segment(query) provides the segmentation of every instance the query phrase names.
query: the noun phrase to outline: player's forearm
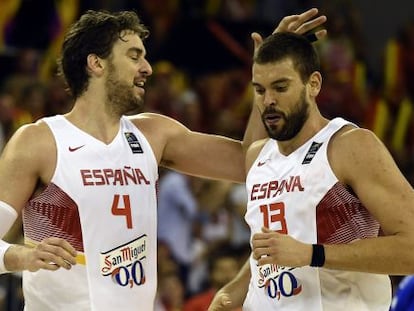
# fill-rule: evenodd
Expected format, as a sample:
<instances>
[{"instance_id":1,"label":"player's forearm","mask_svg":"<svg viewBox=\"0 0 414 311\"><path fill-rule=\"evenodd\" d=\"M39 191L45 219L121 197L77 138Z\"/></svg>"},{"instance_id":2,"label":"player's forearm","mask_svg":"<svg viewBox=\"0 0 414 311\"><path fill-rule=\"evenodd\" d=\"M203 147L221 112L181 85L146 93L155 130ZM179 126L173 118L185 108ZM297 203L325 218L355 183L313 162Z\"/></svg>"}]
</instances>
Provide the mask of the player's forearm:
<instances>
[{"instance_id":1,"label":"player's forearm","mask_svg":"<svg viewBox=\"0 0 414 311\"><path fill-rule=\"evenodd\" d=\"M260 113L256 105L253 105L252 109L244 135L242 144L244 153L246 153L247 150L252 143L256 141L264 138L268 136L263 124Z\"/></svg>"},{"instance_id":2,"label":"player's forearm","mask_svg":"<svg viewBox=\"0 0 414 311\"><path fill-rule=\"evenodd\" d=\"M250 270L249 260L247 260L238 274L235 278L221 289L220 289L218 293L222 292L226 293L229 297L231 301L231 308L237 308L241 307L244 301L247 294L248 287L251 275Z\"/></svg>"},{"instance_id":3,"label":"player's forearm","mask_svg":"<svg viewBox=\"0 0 414 311\"><path fill-rule=\"evenodd\" d=\"M400 275L414 274L414 238L403 236L394 235L392 236L387 236L371 239L365 239L356 241L349 244L333 245L324 245L325 249L325 262L324 267L334 269L355 271L375 273L383 274Z\"/></svg>"},{"instance_id":4,"label":"player's forearm","mask_svg":"<svg viewBox=\"0 0 414 311\"><path fill-rule=\"evenodd\" d=\"M9 231L12 227L18 216L17 212L13 207L4 201L0 200L0 273L5 273L11 271L16 271L10 269L12 263L8 255L13 247L15 247L3 240L3 238Z\"/></svg>"},{"instance_id":5,"label":"player's forearm","mask_svg":"<svg viewBox=\"0 0 414 311\"><path fill-rule=\"evenodd\" d=\"M312 266L338 270L364 272L382 274L401 275L414 274L414 233L409 229L404 230L402 229L397 233L379 237L356 240L353 242L345 244L323 244L323 248L319 247L314 247L310 244L299 241L289 235L263 228L262 231L253 235L252 242L253 258L257 261L258 265L273 264L290 267Z\"/></svg>"}]
</instances>

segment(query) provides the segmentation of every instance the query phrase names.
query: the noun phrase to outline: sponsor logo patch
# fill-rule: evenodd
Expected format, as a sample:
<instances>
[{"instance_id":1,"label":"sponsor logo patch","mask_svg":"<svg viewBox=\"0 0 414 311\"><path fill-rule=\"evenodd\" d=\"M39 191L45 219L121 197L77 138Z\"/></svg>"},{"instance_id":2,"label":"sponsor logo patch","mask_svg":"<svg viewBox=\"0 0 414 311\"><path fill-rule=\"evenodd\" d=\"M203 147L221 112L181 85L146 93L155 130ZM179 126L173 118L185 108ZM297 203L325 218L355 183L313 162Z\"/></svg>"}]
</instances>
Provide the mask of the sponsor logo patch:
<instances>
[{"instance_id":1,"label":"sponsor logo patch","mask_svg":"<svg viewBox=\"0 0 414 311\"><path fill-rule=\"evenodd\" d=\"M303 164L309 164L312 160L319 149L322 145L323 143L312 142L312 144L309 149L302 163Z\"/></svg>"},{"instance_id":2,"label":"sponsor logo patch","mask_svg":"<svg viewBox=\"0 0 414 311\"><path fill-rule=\"evenodd\" d=\"M113 281L120 286L128 286L131 288L135 285L139 286L145 283L145 275L144 266L142 262L146 257L147 249L147 235L142 235L142 236L108 251L100 253L100 271L103 276L111 276Z\"/></svg>"},{"instance_id":3,"label":"sponsor logo patch","mask_svg":"<svg viewBox=\"0 0 414 311\"><path fill-rule=\"evenodd\" d=\"M274 299L279 300L283 298L287 298L298 295L302 292L302 285L296 277L293 272L296 268L285 267L279 266L272 264L267 264L262 266L259 266L257 271L258 275L258 281L257 286L264 289L268 297Z\"/></svg>"},{"instance_id":4,"label":"sponsor logo patch","mask_svg":"<svg viewBox=\"0 0 414 311\"><path fill-rule=\"evenodd\" d=\"M125 132L124 134L131 149L132 153L143 153L143 149L142 149L141 145L138 140L134 133L130 132Z\"/></svg>"}]
</instances>

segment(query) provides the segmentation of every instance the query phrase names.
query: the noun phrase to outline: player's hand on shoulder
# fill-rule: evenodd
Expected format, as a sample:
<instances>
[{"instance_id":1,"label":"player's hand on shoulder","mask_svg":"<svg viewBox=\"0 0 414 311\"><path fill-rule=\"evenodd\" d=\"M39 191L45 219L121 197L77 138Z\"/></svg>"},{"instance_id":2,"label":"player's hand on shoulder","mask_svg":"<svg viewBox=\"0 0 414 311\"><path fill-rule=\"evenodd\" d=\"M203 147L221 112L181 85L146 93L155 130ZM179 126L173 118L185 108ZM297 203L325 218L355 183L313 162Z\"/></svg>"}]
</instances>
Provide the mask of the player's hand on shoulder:
<instances>
[{"instance_id":1,"label":"player's hand on shoulder","mask_svg":"<svg viewBox=\"0 0 414 311\"><path fill-rule=\"evenodd\" d=\"M77 252L70 243L63 239L55 237L51 237L45 239L38 244L32 247L28 246L13 246L6 252L6 256L11 260L7 260L7 268L11 271L16 271L27 270L33 272L43 269L54 271L63 268L69 270L72 266L76 264L76 258Z\"/></svg>"}]
</instances>

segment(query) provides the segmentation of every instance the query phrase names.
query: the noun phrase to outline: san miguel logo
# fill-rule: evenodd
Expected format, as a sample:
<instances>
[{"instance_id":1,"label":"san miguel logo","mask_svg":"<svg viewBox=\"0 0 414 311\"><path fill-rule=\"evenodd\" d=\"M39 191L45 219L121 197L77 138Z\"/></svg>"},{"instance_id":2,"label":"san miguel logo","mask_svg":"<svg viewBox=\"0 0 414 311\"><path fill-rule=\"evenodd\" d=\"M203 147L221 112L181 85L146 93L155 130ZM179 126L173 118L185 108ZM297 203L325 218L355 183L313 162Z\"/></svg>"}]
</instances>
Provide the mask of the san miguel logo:
<instances>
[{"instance_id":1,"label":"san miguel logo","mask_svg":"<svg viewBox=\"0 0 414 311\"><path fill-rule=\"evenodd\" d=\"M142 236L113 249L100 254L100 268L102 276L111 276L113 281L120 286L128 286L131 288L135 285L141 285L145 283L145 274L144 267L141 261L146 258L147 235L142 235Z\"/></svg>"},{"instance_id":2,"label":"san miguel logo","mask_svg":"<svg viewBox=\"0 0 414 311\"><path fill-rule=\"evenodd\" d=\"M299 295L302 291L302 286L295 276L292 271L296 268L284 267L273 264L268 264L263 266L258 267L258 282L257 286L264 289L266 293L270 298L279 300L283 297L287 298L293 296Z\"/></svg>"}]
</instances>

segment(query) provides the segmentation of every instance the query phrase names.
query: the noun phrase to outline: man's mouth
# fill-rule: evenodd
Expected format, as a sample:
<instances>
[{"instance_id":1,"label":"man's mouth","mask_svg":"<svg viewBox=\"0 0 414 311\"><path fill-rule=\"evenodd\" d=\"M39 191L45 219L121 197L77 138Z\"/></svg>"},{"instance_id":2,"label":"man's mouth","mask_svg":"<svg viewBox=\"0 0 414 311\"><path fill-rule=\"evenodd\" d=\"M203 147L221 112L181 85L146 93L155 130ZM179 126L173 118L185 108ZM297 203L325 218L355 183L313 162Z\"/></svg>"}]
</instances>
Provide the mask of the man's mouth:
<instances>
[{"instance_id":1,"label":"man's mouth","mask_svg":"<svg viewBox=\"0 0 414 311\"><path fill-rule=\"evenodd\" d=\"M269 124L273 124L277 123L280 119L283 119L283 116L281 114L277 113L268 113L264 116L264 120Z\"/></svg>"},{"instance_id":2,"label":"man's mouth","mask_svg":"<svg viewBox=\"0 0 414 311\"><path fill-rule=\"evenodd\" d=\"M145 84L145 82L143 81L134 80L134 86L142 88L144 88Z\"/></svg>"}]
</instances>

